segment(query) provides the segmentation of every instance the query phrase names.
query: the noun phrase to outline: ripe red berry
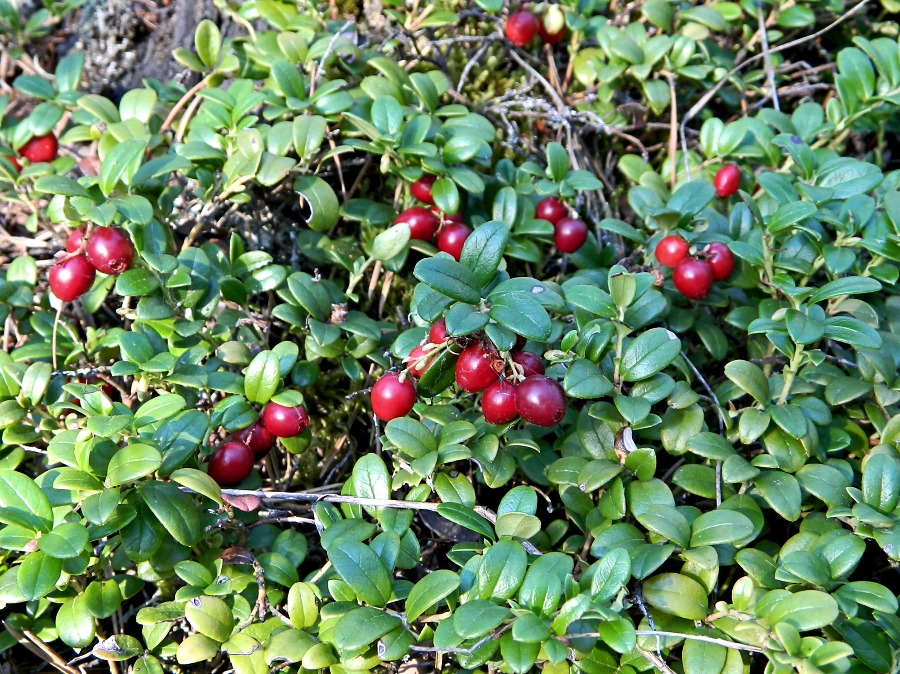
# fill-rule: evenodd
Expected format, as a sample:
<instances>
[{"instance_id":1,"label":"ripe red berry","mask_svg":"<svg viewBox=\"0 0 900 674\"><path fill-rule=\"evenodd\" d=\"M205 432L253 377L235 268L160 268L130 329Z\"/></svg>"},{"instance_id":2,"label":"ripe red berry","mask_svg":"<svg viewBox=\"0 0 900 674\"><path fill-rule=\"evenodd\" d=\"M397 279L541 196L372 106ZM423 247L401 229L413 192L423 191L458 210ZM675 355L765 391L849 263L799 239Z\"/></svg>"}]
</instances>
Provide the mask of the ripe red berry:
<instances>
[{"instance_id":1,"label":"ripe red berry","mask_svg":"<svg viewBox=\"0 0 900 674\"><path fill-rule=\"evenodd\" d=\"M429 341L433 344L440 344L447 341L448 337L445 318L439 318L431 327L429 333Z\"/></svg>"},{"instance_id":2,"label":"ripe red berry","mask_svg":"<svg viewBox=\"0 0 900 674\"><path fill-rule=\"evenodd\" d=\"M720 281L725 279L732 273L734 266L734 256L726 244L719 242L714 242L707 245L703 251L706 259L712 268L715 280Z\"/></svg>"},{"instance_id":3,"label":"ripe red berry","mask_svg":"<svg viewBox=\"0 0 900 674\"><path fill-rule=\"evenodd\" d=\"M543 375L536 375L526 379L517 386L516 393L516 402L517 410L522 418L535 425L545 427L550 427L560 422L565 414L566 400L563 390L557 382Z\"/></svg>"},{"instance_id":4,"label":"ripe red berry","mask_svg":"<svg viewBox=\"0 0 900 674\"><path fill-rule=\"evenodd\" d=\"M518 47L523 47L530 43L538 33L539 27L539 21L533 14L527 11L519 11L509 16L505 26L505 34L512 44Z\"/></svg>"},{"instance_id":5,"label":"ripe red berry","mask_svg":"<svg viewBox=\"0 0 900 674\"><path fill-rule=\"evenodd\" d=\"M661 240L657 245L655 251L655 256L658 262L665 267L674 268L678 263L687 256L689 248L688 242L678 235L668 235Z\"/></svg>"},{"instance_id":6,"label":"ripe red berry","mask_svg":"<svg viewBox=\"0 0 900 674\"><path fill-rule=\"evenodd\" d=\"M551 197L546 197L537 204L535 212L535 217L549 222L554 225L562 219L568 216L569 211L565 204L558 199Z\"/></svg>"},{"instance_id":7,"label":"ripe red berry","mask_svg":"<svg viewBox=\"0 0 900 674\"><path fill-rule=\"evenodd\" d=\"M548 44L554 45L561 41L565 36L567 32L565 21L565 14L558 5L550 5L545 12L540 22L539 29L539 33L543 41Z\"/></svg>"},{"instance_id":8,"label":"ripe red berry","mask_svg":"<svg viewBox=\"0 0 900 674\"><path fill-rule=\"evenodd\" d=\"M686 257L676 265L673 276L674 285L686 298L697 300L705 298L713 284L715 277L712 266L706 261L690 257Z\"/></svg>"},{"instance_id":9,"label":"ripe red berry","mask_svg":"<svg viewBox=\"0 0 900 674\"><path fill-rule=\"evenodd\" d=\"M462 249L465 242L473 230L464 224L449 223L444 225L438 233L437 241L438 249L449 254L458 261L460 260Z\"/></svg>"},{"instance_id":10,"label":"ripe red berry","mask_svg":"<svg viewBox=\"0 0 900 674\"><path fill-rule=\"evenodd\" d=\"M516 386L505 380L498 380L491 384L484 392L482 402L483 416L488 423L495 424L505 424L515 419L518 414L516 407Z\"/></svg>"},{"instance_id":11,"label":"ripe red berry","mask_svg":"<svg viewBox=\"0 0 900 674\"><path fill-rule=\"evenodd\" d=\"M10 154L0 153L0 155L9 161L12 165L16 173L21 173L21 166L16 157Z\"/></svg>"},{"instance_id":12,"label":"ripe red berry","mask_svg":"<svg viewBox=\"0 0 900 674\"><path fill-rule=\"evenodd\" d=\"M85 234L85 226L80 226L72 231L67 238L66 245L66 251L72 253L81 251L84 232Z\"/></svg>"},{"instance_id":13,"label":"ripe red berry","mask_svg":"<svg viewBox=\"0 0 900 674\"><path fill-rule=\"evenodd\" d=\"M414 239L426 241L431 239L438 230L439 222L438 218L431 210L421 207L413 207L402 211L394 221L394 225L398 225L402 223L408 224L410 228L410 238Z\"/></svg>"},{"instance_id":14,"label":"ripe red berry","mask_svg":"<svg viewBox=\"0 0 900 674\"><path fill-rule=\"evenodd\" d=\"M587 239L588 231L587 225L581 220L566 217L558 221L554 227L554 242L558 250L564 253L573 253L580 249Z\"/></svg>"},{"instance_id":15,"label":"ripe red berry","mask_svg":"<svg viewBox=\"0 0 900 674\"><path fill-rule=\"evenodd\" d=\"M309 417L305 406L288 407L270 401L264 408L261 417L266 429L275 436L282 438L293 437L304 432L309 424Z\"/></svg>"},{"instance_id":16,"label":"ripe red berry","mask_svg":"<svg viewBox=\"0 0 900 674\"><path fill-rule=\"evenodd\" d=\"M56 159L58 152L58 142L56 137L52 133L42 136L32 138L20 148L19 154L33 163L44 162L50 162Z\"/></svg>"},{"instance_id":17,"label":"ripe red berry","mask_svg":"<svg viewBox=\"0 0 900 674\"><path fill-rule=\"evenodd\" d=\"M134 252L134 247L126 233L119 228L111 227L99 227L92 230L89 236L86 248L87 257L97 270L103 273L117 275L127 270L131 264Z\"/></svg>"},{"instance_id":18,"label":"ripe red berry","mask_svg":"<svg viewBox=\"0 0 900 674\"><path fill-rule=\"evenodd\" d=\"M237 441L228 441L218 446L210 458L208 465L208 474L220 485L226 485L238 483L247 477L252 470L254 461L254 453L247 444Z\"/></svg>"},{"instance_id":19,"label":"ripe red berry","mask_svg":"<svg viewBox=\"0 0 900 674\"><path fill-rule=\"evenodd\" d=\"M275 442L275 437L273 433L267 429L260 419L253 424L245 428L236 431L233 435L234 440L246 444L252 451L255 457L260 457L265 455L273 446Z\"/></svg>"},{"instance_id":20,"label":"ripe red berry","mask_svg":"<svg viewBox=\"0 0 900 674\"><path fill-rule=\"evenodd\" d=\"M96 270L87 258L81 254L63 261L53 266L49 273L49 283L50 289L57 298L62 301L71 301L87 292L93 284L96 274Z\"/></svg>"},{"instance_id":21,"label":"ripe red berry","mask_svg":"<svg viewBox=\"0 0 900 674\"><path fill-rule=\"evenodd\" d=\"M460 354L455 367L455 378L457 383L463 391L472 393L484 390L491 384L498 380L498 375L493 366L493 353L480 344L472 343Z\"/></svg>"},{"instance_id":22,"label":"ripe red berry","mask_svg":"<svg viewBox=\"0 0 900 674\"><path fill-rule=\"evenodd\" d=\"M426 174L411 184L411 193L414 198L426 204L434 204L432 190L433 185L436 180L436 176Z\"/></svg>"},{"instance_id":23,"label":"ripe red berry","mask_svg":"<svg viewBox=\"0 0 900 674\"><path fill-rule=\"evenodd\" d=\"M404 361L405 364L408 364L408 375L417 379L420 378L427 368L429 363L425 359L428 353L423 346L416 346Z\"/></svg>"},{"instance_id":24,"label":"ripe red berry","mask_svg":"<svg viewBox=\"0 0 900 674\"><path fill-rule=\"evenodd\" d=\"M521 366L524 371L524 377L528 377L536 375L542 375L545 371L544 365L540 357L530 352L522 351L513 355L513 361Z\"/></svg>"},{"instance_id":25,"label":"ripe red berry","mask_svg":"<svg viewBox=\"0 0 900 674\"><path fill-rule=\"evenodd\" d=\"M714 178L714 186L717 197L726 198L731 196L739 189L741 174L737 166L732 164L727 164L718 170Z\"/></svg>"},{"instance_id":26,"label":"ripe red berry","mask_svg":"<svg viewBox=\"0 0 900 674\"><path fill-rule=\"evenodd\" d=\"M416 399L415 385L408 376L401 381L398 372L387 372L375 384L372 390L371 397L372 408L375 415L379 420L386 421L405 416L411 411Z\"/></svg>"}]
</instances>

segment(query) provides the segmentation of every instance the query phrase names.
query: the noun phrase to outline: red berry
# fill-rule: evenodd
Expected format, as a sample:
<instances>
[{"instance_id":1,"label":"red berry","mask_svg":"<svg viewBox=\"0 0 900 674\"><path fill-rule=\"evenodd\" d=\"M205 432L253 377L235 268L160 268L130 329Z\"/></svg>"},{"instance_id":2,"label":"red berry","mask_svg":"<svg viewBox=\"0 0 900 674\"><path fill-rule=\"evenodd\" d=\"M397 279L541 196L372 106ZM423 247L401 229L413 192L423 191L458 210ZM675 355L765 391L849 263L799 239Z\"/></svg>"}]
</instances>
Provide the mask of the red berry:
<instances>
[{"instance_id":1,"label":"red berry","mask_svg":"<svg viewBox=\"0 0 900 674\"><path fill-rule=\"evenodd\" d=\"M127 270L130 266L133 258L134 248L127 234L120 229L112 227L99 227L92 230L88 238L86 249L87 257L97 270L103 273L117 275Z\"/></svg>"},{"instance_id":2,"label":"red berry","mask_svg":"<svg viewBox=\"0 0 900 674\"><path fill-rule=\"evenodd\" d=\"M553 197L547 197L540 201L536 206L535 217L549 222L554 225L562 219L568 216L569 211L565 204L559 200Z\"/></svg>"},{"instance_id":3,"label":"red berry","mask_svg":"<svg viewBox=\"0 0 900 674\"><path fill-rule=\"evenodd\" d=\"M431 209L438 219L442 221L445 224L449 223L460 224L464 224L463 216L459 211L451 215L446 214L436 207L432 207Z\"/></svg>"},{"instance_id":4,"label":"red berry","mask_svg":"<svg viewBox=\"0 0 900 674\"><path fill-rule=\"evenodd\" d=\"M657 245L655 251L655 257L660 264L666 267L673 268L683 259L687 256L689 248L688 242L678 235L670 235L663 238Z\"/></svg>"},{"instance_id":5,"label":"red berry","mask_svg":"<svg viewBox=\"0 0 900 674\"><path fill-rule=\"evenodd\" d=\"M513 349L515 351L519 351L523 349L527 343L527 339L521 335L516 334L516 341L515 345Z\"/></svg>"},{"instance_id":6,"label":"red berry","mask_svg":"<svg viewBox=\"0 0 900 674\"><path fill-rule=\"evenodd\" d=\"M464 224L448 223L443 226L438 234L437 243L438 249L449 254L458 261L460 260L462 249L465 242L473 230Z\"/></svg>"},{"instance_id":7,"label":"red berry","mask_svg":"<svg viewBox=\"0 0 900 674\"><path fill-rule=\"evenodd\" d=\"M504 424L510 422L518 416L516 405L516 386L505 380L498 380L490 385L483 394L482 405L483 416L488 423L495 424Z\"/></svg>"},{"instance_id":8,"label":"red berry","mask_svg":"<svg viewBox=\"0 0 900 674\"><path fill-rule=\"evenodd\" d=\"M85 226L80 226L72 231L69 235L66 242L66 252L72 253L81 251L83 238L85 231Z\"/></svg>"},{"instance_id":9,"label":"red berry","mask_svg":"<svg viewBox=\"0 0 900 674\"><path fill-rule=\"evenodd\" d=\"M445 318L439 318L431 327L429 333L429 341L433 344L440 344L447 341L448 337Z\"/></svg>"},{"instance_id":10,"label":"red berry","mask_svg":"<svg viewBox=\"0 0 900 674\"><path fill-rule=\"evenodd\" d=\"M513 361L522 366L526 378L531 376L544 374L545 369L541 358L530 352L522 351L513 355Z\"/></svg>"},{"instance_id":11,"label":"red berry","mask_svg":"<svg viewBox=\"0 0 900 674\"><path fill-rule=\"evenodd\" d=\"M707 261L688 257L678 263L674 270L673 279L676 288L688 299L700 300L705 298L715 279L713 268Z\"/></svg>"},{"instance_id":12,"label":"red berry","mask_svg":"<svg viewBox=\"0 0 900 674\"><path fill-rule=\"evenodd\" d=\"M372 390L371 397L372 408L376 417L382 421L386 421L405 416L411 411L416 400L415 387L411 378L407 377L401 381L399 373L387 372L375 384Z\"/></svg>"},{"instance_id":13,"label":"red berry","mask_svg":"<svg viewBox=\"0 0 900 674\"><path fill-rule=\"evenodd\" d=\"M416 346L404 361L409 366L408 371L408 375L417 379L420 378L427 368L429 363L425 359L428 353L423 346Z\"/></svg>"},{"instance_id":14,"label":"red berry","mask_svg":"<svg viewBox=\"0 0 900 674\"><path fill-rule=\"evenodd\" d=\"M52 133L39 137L33 137L19 149L19 154L33 163L44 162L50 162L56 159L58 152L58 142L56 137Z\"/></svg>"},{"instance_id":15,"label":"red berry","mask_svg":"<svg viewBox=\"0 0 900 674\"><path fill-rule=\"evenodd\" d=\"M538 33L539 27L539 22L533 14L527 11L519 11L509 16L505 26L505 34L512 44L518 47L523 47L530 43Z\"/></svg>"},{"instance_id":16,"label":"red berry","mask_svg":"<svg viewBox=\"0 0 900 674\"><path fill-rule=\"evenodd\" d=\"M414 239L426 241L431 239L438 230L439 222L438 218L431 210L421 207L413 207L402 211L394 221L394 225L405 223L409 225L410 229L410 238Z\"/></svg>"},{"instance_id":17,"label":"red berry","mask_svg":"<svg viewBox=\"0 0 900 674\"><path fill-rule=\"evenodd\" d=\"M62 301L71 301L87 292L93 284L96 274L96 270L87 258L81 254L63 261L53 266L49 273L49 283L50 289L57 298Z\"/></svg>"},{"instance_id":18,"label":"red berry","mask_svg":"<svg viewBox=\"0 0 900 674\"><path fill-rule=\"evenodd\" d=\"M587 225L581 220L566 217L560 220L555 224L554 238L554 242L558 250L564 253L573 253L580 249L587 239L588 231Z\"/></svg>"},{"instance_id":19,"label":"red berry","mask_svg":"<svg viewBox=\"0 0 900 674\"><path fill-rule=\"evenodd\" d=\"M262 422L267 430L277 437L284 438L297 436L305 431L309 424L309 418L305 406L288 407L270 401L264 408L262 414Z\"/></svg>"},{"instance_id":20,"label":"red berry","mask_svg":"<svg viewBox=\"0 0 900 674\"><path fill-rule=\"evenodd\" d=\"M427 204L434 204L432 190L433 185L436 180L436 176L426 174L411 184L411 190L412 196L416 199Z\"/></svg>"},{"instance_id":21,"label":"red berry","mask_svg":"<svg viewBox=\"0 0 900 674\"><path fill-rule=\"evenodd\" d=\"M713 181L717 197L726 198L732 196L738 189L740 185L741 174L737 166L731 164L727 164L718 170Z\"/></svg>"},{"instance_id":22,"label":"red berry","mask_svg":"<svg viewBox=\"0 0 900 674\"><path fill-rule=\"evenodd\" d=\"M498 375L493 366L493 353L480 344L474 342L460 354L455 367L455 380L462 390L471 393L481 391L498 380Z\"/></svg>"},{"instance_id":23,"label":"red berry","mask_svg":"<svg viewBox=\"0 0 900 674\"><path fill-rule=\"evenodd\" d=\"M516 393L516 402L517 410L522 418L535 425L545 427L550 427L560 422L565 414L566 400L563 390L557 382L543 375L536 375L526 379L517 386Z\"/></svg>"},{"instance_id":24,"label":"red berry","mask_svg":"<svg viewBox=\"0 0 900 674\"><path fill-rule=\"evenodd\" d=\"M719 242L714 242L707 245L703 251L706 259L712 268L715 280L720 281L725 279L732 273L734 266L734 256L726 244Z\"/></svg>"},{"instance_id":25,"label":"red berry","mask_svg":"<svg viewBox=\"0 0 900 674\"><path fill-rule=\"evenodd\" d=\"M0 156L2 156L9 161L12 165L16 173L21 173L21 166L16 157L15 156L3 153L0 153Z\"/></svg>"},{"instance_id":26,"label":"red berry","mask_svg":"<svg viewBox=\"0 0 900 674\"><path fill-rule=\"evenodd\" d=\"M245 444L250 447L255 457L260 457L265 455L273 446L275 442L275 437L259 419L255 423L248 427L236 431L233 435L234 440Z\"/></svg>"},{"instance_id":27,"label":"red berry","mask_svg":"<svg viewBox=\"0 0 900 674\"><path fill-rule=\"evenodd\" d=\"M544 42L552 45L556 44L564 38L567 32L565 21L565 14L558 5L550 5L545 12L539 26L539 34Z\"/></svg>"},{"instance_id":28,"label":"red berry","mask_svg":"<svg viewBox=\"0 0 900 674\"><path fill-rule=\"evenodd\" d=\"M254 453L248 445L242 442L234 441L228 441L218 446L210 458L208 465L208 474L220 485L236 484L246 478L252 470L254 461Z\"/></svg>"}]
</instances>

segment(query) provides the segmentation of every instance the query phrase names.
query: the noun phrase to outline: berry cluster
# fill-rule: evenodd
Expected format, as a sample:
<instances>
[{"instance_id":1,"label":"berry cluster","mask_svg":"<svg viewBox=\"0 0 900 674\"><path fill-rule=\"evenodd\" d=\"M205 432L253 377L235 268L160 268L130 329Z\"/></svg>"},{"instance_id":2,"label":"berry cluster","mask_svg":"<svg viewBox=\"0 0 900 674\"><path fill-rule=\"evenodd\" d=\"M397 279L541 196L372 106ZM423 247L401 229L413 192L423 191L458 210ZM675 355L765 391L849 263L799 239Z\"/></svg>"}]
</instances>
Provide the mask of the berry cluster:
<instances>
[{"instance_id":1,"label":"berry cluster","mask_svg":"<svg viewBox=\"0 0 900 674\"><path fill-rule=\"evenodd\" d=\"M134 246L126 233L119 228L104 226L94 228L88 233L83 226L72 231L66 242L67 256L51 268L49 275L49 283L51 291L60 301L72 301L87 292L93 284L97 271L111 275L118 275L127 270L131 265L134 253Z\"/></svg>"},{"instance_id":2,"label":"berry cluster","mask_svg":"<svg viewBox=\"0 0 900 674\"><path fill-rule=\"evenodd\" d=\"M30 163L50 162L54 161L58 155L58 141L55 135L51 133L41 136L32 138L28 141L19 149L18 156L28 160ZM21 165L16 156L2 152L3 156L7 158L13 166L17 173L21 171Z\"/></svg>"},{"instance_id":3,"label":"berry cluster","mask_svg":"<svg viewBox=\"0 0 900 674\"><path fill-rule=\"evenodd\" d=\"M663 238L657 246L654 253L657 260L661 265L674 269L673 280L675 287L688 299L699 300L704 299L715 281L722 281L732 273L734 266L734 257L727 245L720 242L712 242L703 249L699 257L689 256L689 243L678 235L670 235Z\"/></svg>"},{"instance_id":4,"label":"berry cluster","mask_svg":"<svg viewBox=\"0 0 900 674\"><path fill-rule=\"evenodd\" d=\"M544 364L537 355L523 350L524 340L520 339L511 353L502 353L486 340L475 338L452 339L448 337L445 320L441 318L431 326L427 343L417 346L407 358L408 368L404 373L388 372L380 378L373 388L371 397L373 410L378 418L385 421L404 416L410 412L416 399L414 380L420 377L428 367L434 353L449 346L462 348L455 365L455 381L459 388L466 393L483 392L482 413L487 422L493 424L507 424L519 417L537 426L550 427L560 422L566 411L566 398L561 386L555 381L544 375Z\"/></svg>"},{"instance_id":5,"label":"berry cluster","mask_svg":"<svg viewBox=\"0 0 900 674\"><path fill-rule=\"evenodd\" d=\"M261 416L251 425L234 433L232 439L217 446L210 458L208 465L208 474L220 485L235 484L245 479L252 470L255 459L265 456L274 445L276 438L287 438L297 436L305 431L309 423L309 418L305 406L288 407L270 401L264 408Z\"/></svg>"},{"instance_id":6,"label":"berry cluster","mask_svg":"<svg viewBox=\"0 0 900 674\"><path fill-rule=\"evenodd\" d=\"M428 208L416 206L404 210L394 221L394 225L405 223L410 227L410 239L429 241L437 235L437 245L439 250L447 253L459 261L464 243L472 231L463 221L459 214L446 215L435 207L432 188L436 180L435 176L426 174L411 185L411 193L415 199L432 207Z\"/></svg>"},{"instance_id":7,"label":"berry cluster","mask_svg":"<svg viewBox=\"0 0 900 674\"><path fill-rule=\"evenodd\" d=\"M527 10L520 10L510 15L506 22L505 29L505 35L510 42L517 47L525 47L539 34L544 43L552 45L557 44L566 36L567 30L564 11L557 5L549 5L540 19Z\"/></svg>"},{"instance_id":8,"label":"berry cluster","mask_svg":"<svg viewBox=\"0 0 900 674\"><path fill-rule=\"evenodd\" d=\"M535 216L551 223L554 227L554 244L561 253L573 253L580 249L587 239L588 231L587 225L580 219L570 217L569 210L564 203L553 197L547 197L539 202L536 207Z\"/></svg>"}]
</instances>

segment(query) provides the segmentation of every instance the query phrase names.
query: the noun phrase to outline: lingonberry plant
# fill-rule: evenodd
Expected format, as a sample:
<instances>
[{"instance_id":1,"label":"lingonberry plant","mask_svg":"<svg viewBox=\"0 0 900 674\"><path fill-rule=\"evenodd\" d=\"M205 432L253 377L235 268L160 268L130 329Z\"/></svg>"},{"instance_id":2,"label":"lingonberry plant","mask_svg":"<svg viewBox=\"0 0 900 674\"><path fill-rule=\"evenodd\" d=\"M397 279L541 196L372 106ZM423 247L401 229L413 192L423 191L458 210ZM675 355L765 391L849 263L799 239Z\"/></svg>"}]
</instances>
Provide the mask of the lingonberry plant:
<instances>
[{"instance_id":1,"label":"lingonberry plant","mask_svg":"<svg viewBox=\"0 0 900 674\"><path fill-rule=\"evenodd\" d=\"M895 3L626 3L367 3L363 16L341 16L347 6L276 0L214 3L229 30L208 19L196 26L193 49L175 49L180 77L111 94L91 80L94 63L51 30L82 3L0 3L0 195L4 234L0 241L0 648L18 668L150 672L536 672L859 674L896 671L900 653L896 568L900 560L900 299L900 174L897 163L900 54ZM81 29L102 3L88 3L71 18Z\"/></svg>"}]
</instances>

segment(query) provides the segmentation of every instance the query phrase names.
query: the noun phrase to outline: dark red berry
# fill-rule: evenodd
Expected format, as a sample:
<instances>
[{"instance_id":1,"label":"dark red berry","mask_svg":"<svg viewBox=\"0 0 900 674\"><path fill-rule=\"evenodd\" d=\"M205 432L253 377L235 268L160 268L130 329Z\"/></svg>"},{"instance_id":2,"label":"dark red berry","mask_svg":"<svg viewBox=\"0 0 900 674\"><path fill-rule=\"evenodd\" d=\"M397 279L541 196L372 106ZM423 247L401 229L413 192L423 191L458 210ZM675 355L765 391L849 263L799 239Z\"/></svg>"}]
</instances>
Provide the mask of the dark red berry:
<instances>
[{"instance_id":1,"label":"dark red berry","mask_svg":"<svg viewBox=\"0 0 900 674\"><path fill-rule=\"evenodd\" d=\"M61 301L71 301L87 292L93 284L96 274L95 268L85 256L80 255L70 258L53 266L49 273L49 286L53 294Z\"/></svg>"},{"instance_id":2,"label":"dark red berry","mask_svg":"<svg viewBox=\"0 0 900 674\"><path fill-rule=\"evenodd\" d=\"M86 249L87 257L97 270L103 273L117 275L127 270L131 265L134 253L134 247L126 233L119 228L111 227L99 227L92 230L88 238Z\"/></svg>"},{"instance_id":3,"label":"dark red berry","mask_svg":"<svg viewBox=\"0 0 900 674\"><path fill-rule=\"evenodd\" d=\"M284 438L296 436L304 432L309 424L309 417L305 406L288 407L270 401L264 408L262 414L262 421L265 426L274 436Z\"/></svg>"},{"instance_id":4,"label":"dark red berry","mask_svg":"<svg viewBox=\"0 0 900 674\"><path fill-rule=\"evenodd\" d=\"M535 37L539 30L539 21L533 14L527 11L519 11L509 16L505 26L505 34L512 44L518 47L523 47L529 44Z\"/></svg>"},{"instance_id":5,"label":"dark red berry","mask_svg":"<svg viewBox=\"0 0 900 674\"><path fill-rule=\"evenodd\" d=\"M562 219L568 216L569 211L565 204L558 199L553 197L547 197L540 201L536 206L535 217L549 222L554 225Z\"/></svg>"},{"instance_id":6,"label":"dark red berry","mask_svg":"<svg viewBox=\"0 0 900 674\"><path fill-rule=\"evenodd\" d=\"M513 361L522 366L526 378L531 376L544 374L545 369L541 358L530 352L522 351L513 355Z\"/></svg>"},{"instance_id":7,"label":"dark red berry","mask_svg":"<svg viewBox=\"0 0 900 674\"><path fill-rule=\"evenodd\" d=\"M660 264L666 267L673 268L683 259L687 256L689 248L688 242L678 235L670 235L663 238L657 245L655 251L655 257Z\"/></svg>"},{"instance_id":8,"label":"dark red berry","mask_svg":"<svg viewBox=\"0 0 900 674\"><path fill-rule=\"evenodd\" d=\"M443 226L439 232L437 238L437 243L439 250L448 253L459 262L464 244L472 231L466 224L448 223Z\"/></svg>"},{"instance_id":9,"label":"dark red berry","mask_svg":"<svg viewBox=\"0 0 900 674\"><path fill-rule=\"evenodd\" d=\"M515 345L513 349L515 351L519 351L523 349L527 343L527 339L521 335L516 334L516 341Z\"/></svg>"},{"instance_id":10,"label":"dark red berry","mask_svg":"<svg viewBox=\"0 0 900 674\"><path fill-rule=\"evenodd\" d=\"M408 364L408 375L417 379L427 370L428 364L426 357L428 353L423 346L416 346L404 361L405 364Z\"/></svg>"},{"instance_id":11,"label":"dark red berry","mask_svg":"<svg viewBox=\"0 0 900 674\"><path fill-rule=\"evenodd\" d=\"M731 196L739 189L741 174L737 166L732 164L727 164L718 170L713 181L717 197L726 198Z\"/></svg>"},{"instance_id":12,"label":"dark red berry","mask_svg":"<svg viewBox=\"0 0 900 674\"><path fill-rule=\"evenodd\" d=\"M504 424L510 422L518 416L516 405L516 386L505 380L497 380L485 389L482 401L483 416L488 423L495 424Z\"/></svg>"},{"instance_id":13,"label":"dark red berry","mask_svg":"<svg viewBox=\"0 0 900 674\"><path fill-rule=\"evenodd\" d=\"M208 474L220 485L228 485L238 483L247 477L252 470L254 462L254 453L247 444L237 441L228 441L218 446L210 458L208 465Z\"/></svg>"},{"instance_id":14,"label":"dark red berry","mask_svg":"<svg viewBox=\"0 0 900 674\"><path fill-rule=\"evenodd\" d=\"M726 244L719 242L714 242L707 245L703 251L706 259L712 268L715 280L720 281L725 279L732 273L734 266L734 256Z\"/></svg>"},{"instance_id":15,"label":"dark red berry","mask_svg":"<svg viewBox=\"0 0 900 674\"><path fill-rule=\"evenodd\" d=\"M260 457L265 455L273 446L275 442L275 435L265 427L261 420L257 420L254 424L243 429L236 431L233 435L234 440L245 444L250 447L255 457Z\"/></svg>"},{"instance_id":16,"label":"dark red berry","mask_svg":"<svg viewBox=\"0 0 900 674\"><path fill-rule=\"evenodd\" d=\"M58 152L58 142L56 137L52 133L42 136L32 138L20 148L19 154L33 163L44 162L50 162L56 159Z\"/></svg>"},{"instance_id":17,"label":"dark red berry","mask_svg":"<svg viewBox=\"0 0 900 674\"><path fill-rule=\"evenodd\" d=\"M434 204L432 190L433 185L436 180L436 176L426 174L411 184L411 193L414 198L426 204Z\"/></svg>"},{"instance_id":18,"label":"dark red berry","mask_svg":"<svg viewBox=\"0 0 900 674\"><path fill-rule=\"evenodd\" d=\"M433 344L440 344L446 341L448 337L445 318L439 318L431 327L429 333L429 341Z\"/></svg>"},{"instance_id":19,"label":"dark red berry","mask_svg":"<svg viewBox=\"0 0 900 674\"><path fill-rule=\"evenodd\" d=\"M15 156L3 153L0 153L0 156L2 156L9 161L12 165L16 173L21 173L21 166L16 157Z\"/></svg>"},{"instance_id":20,"label":"dark red berry","mask_svg":"<svg viewBox=\"0 0 900 674\"><path fill-rule=\"evenodd\" d=\"M72 253L81 251L84 232L85 234L85 226L80 226L72 231L67 238L66 245L66 251Z\"/></svg>"},{"instance_id":21,"label":"dark red berry","mask_svg":"<svg viewBox=\"0 0 900 674\"><path fill-rule=\"evenodd\" d=\"M705 298L713 284L715 277L712 266L706 261L690 257L686 257L676 265L673 276L674 285L686 298L697 300Z\"/></svg>"},{"instance_id":22,"label":"dark red berry","mask_svg":"<svg viewBox=\"0 0 900 674\"><path fill-rule=\"evenodd\" d=\"M554 227L554 243L559 251L566 253L573 253L580 249L587 239L588 231L587 225L581 220L566 217L558 221Z\"/></svg>"},{"instance_id":23,"label":"dark red berry","mask_svg":"<svg viewBox=\"0 0 900 674\"><path fill-rule=\"evenodd\" d=\"M528 422L541 427L550 427L560 422L565 414L566 404L566 398L562 388L557 382L543 375L535 375L524 380L516 388L516 405L519 415Z\"/></svg>"},{"instance_id":24,"label":"dark red berry","mask_svg":"<svg viewBox=\"0 0 900 674\"><path fill-rule=\"evenodd\" d=\"M438 230L439 222L438 218L431 210L421 207L413 207L405 210L395 219L394 225L405 223L409 225L411 239L421 240L426 241L431 239Z\"/></svg>"},{"instance_id":25,"label":"dark red berry","mask_svg":"<svg viewBox=\"0 0 900 674\"><path fill-rule=\"evenodd\" d=\"M539 33L543 41L548 44L554 45L561 41L565 36L567 32L567 28L565 22L565 14L558 5L550 5L545 12L539 24Z\"/></svg>"},{"instance_id":26,"label":"dark red berry","mask_svg":"<svg viewBox=\"0 0 900 674\"><path fill-rule=\"evenodd\" d=\"M386 421L405 416L411 411L416 399L415 385L408 376L401 381L399 373L387 372L375 384L371 393L371 400L373 412L378 419Z\"/></svg>"},{"instance_id":27,"label":"dark red berry","mask_svg":"<svg viewBox=\"0 0 900 674\"><path fill-rule=\"evenodd\" d=\"M464 224L463 216L460 211L451 215L445 214L436 207L432 207L432 211L440 221L441 219L444 224L450 223L459 224Z\"/></svg>"},{"instance_id":28,"label":"dark red berry","mask_svg":"<svg viewBox=\"0 0 900 674\"><path fill-rule=\"evenodd\" d=\"M457 383L463 391L471 393L482 391L491 384L498 380L498 375L493 366L494 354L479 343L472 343L460 354L455 367L455 378Z\"/></svg>"}]
</instances>

